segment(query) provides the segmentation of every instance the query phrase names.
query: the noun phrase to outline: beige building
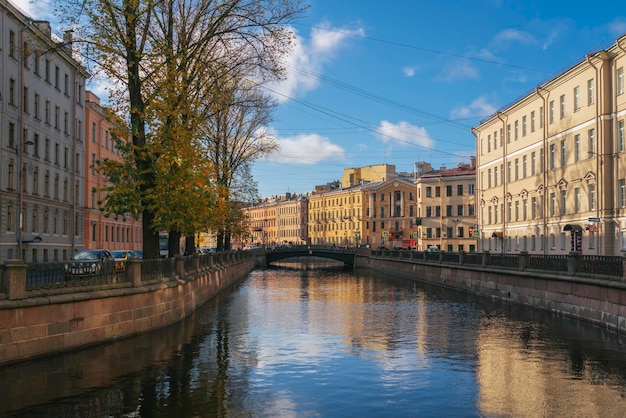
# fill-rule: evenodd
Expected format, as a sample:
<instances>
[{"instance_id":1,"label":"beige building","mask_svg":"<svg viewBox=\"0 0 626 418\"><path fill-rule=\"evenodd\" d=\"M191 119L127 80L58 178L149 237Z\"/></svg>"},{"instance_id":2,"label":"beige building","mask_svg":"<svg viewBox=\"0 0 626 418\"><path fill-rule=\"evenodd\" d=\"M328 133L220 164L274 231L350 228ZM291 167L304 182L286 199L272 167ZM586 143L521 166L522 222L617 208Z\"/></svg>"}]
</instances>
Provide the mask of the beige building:
<instances>
[{"instance_id":1,"label":"beige building","mask_svg":"<svg viewBox=\"0 0 626 418\"><path fill-rule=\"evenodd\" d=\"M626 144L624 126L626 115L626 95L624 89L624 68L626 64L626 36L622 36L612 47L590 54L565 72L547 81L518 101L502 109L475 128L478 164L477 184L478 215L481 232L479 249L506 252L525 251L542 254L563 254L575 250L586 254L619 255L625 247L626 227Z\"/></svg>"},{"instance_id":2,"label":"beige building","mask_svg":"<svg viewBox=\"0 0 626 418\"><path fill-rule=\"evenodd\" d=\"M432 170L427 166L420 171L424 173L415 180L418 204L416 218L418 226L416 245L419 251L423 251L433 246L447 252L477 252L477 241L475 189L476 172L475 159L470 164L459 164L457 168L451 169Z\"/></svg>"},{"instance_id":3,"label":"beige building","mask_svg":"<svg viewBox=\"0 0 626 418\"><path fill-rule=\"evenodd\" d=\"M284 200L277 201L276 216L276 232L277 244L303 245L307 244L308 240L307 222L308 214L308 197L301 195L294 195L287 193Z\"/></svg>"},{"instance_id":4,"label":"beige building","mask_svg":"<svg viewBox=\"0 0 626 418\"><path fill-rule=\"evenodd\" d=\"M346 168L340 182L332 187L318 187L309 197L309 240L311 244L347 246L369 245L375 247L384 246L388 248L407 248L411 246L412 236L415 232L414 221L416 205L415 188L412 179L400 176L393 165L382 164L358 168Z\"/></svg>"},{"instance_id":5,"label":"beige building","mask_svg":"<svg viewBox=\"0 0 626 418\"><path fill-rule=\"evenodd\" d=\"M0 4L1 35L0 62L2 99L0 103L0 166L2 170L0 193L0 262L10 259L21 259L28 262L60 261L68 258L75 250L83 247L83 219L82 208L84 184L85 82L89 74L72 55L72 40L71 31L65 33L63 40L59 42L52 34L50 22L30 19L7 1Z\"/></svg>"}]
</instances>

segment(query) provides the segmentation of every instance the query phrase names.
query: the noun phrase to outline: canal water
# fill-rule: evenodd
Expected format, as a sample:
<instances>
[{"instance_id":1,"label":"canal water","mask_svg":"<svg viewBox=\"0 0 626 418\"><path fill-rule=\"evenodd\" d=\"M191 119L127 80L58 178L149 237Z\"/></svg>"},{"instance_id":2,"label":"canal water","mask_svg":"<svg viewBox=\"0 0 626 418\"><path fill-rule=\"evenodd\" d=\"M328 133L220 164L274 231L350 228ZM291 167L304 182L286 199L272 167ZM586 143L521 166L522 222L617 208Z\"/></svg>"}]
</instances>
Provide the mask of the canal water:
<instances>
[{"instance_id":1,"label":"canal water","mask_svg":"<svg viewBox=\"0 0 626 418\"><path fill-rule=\"evenodd\" d=\"M326 264L285 264L280 267L253 271L246 280L212 300L181 323L162 330L116 342L0 369L0 416L9 417L475 417L621 417L626 415L626 347L620 335L605 329L554 315L412 282L359 273Z\"/></svg>"}]
</instances>

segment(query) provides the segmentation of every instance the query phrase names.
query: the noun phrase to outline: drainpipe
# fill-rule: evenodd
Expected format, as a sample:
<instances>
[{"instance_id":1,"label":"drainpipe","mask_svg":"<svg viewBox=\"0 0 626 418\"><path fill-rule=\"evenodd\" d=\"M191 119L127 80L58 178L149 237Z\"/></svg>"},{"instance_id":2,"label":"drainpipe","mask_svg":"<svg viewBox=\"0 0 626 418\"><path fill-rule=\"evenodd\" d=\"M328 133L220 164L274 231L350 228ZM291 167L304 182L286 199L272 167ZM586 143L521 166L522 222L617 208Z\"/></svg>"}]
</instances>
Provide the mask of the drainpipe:
<instances>
[{"instance_id":1,"label":"drainpipe","mask_svg":"<svg viewBox=\"0 0 626 418\"><path fill-rule=\"evenodd\" d=\"M503 163L502 167L503 169L501 173L501 180L503 184L503 192L502 199L505 204L506 202L506 197L508 189L508 183L510 180L508 177L508 171L507 173L506 180L504 170L507 165L507 145L509 140L508 133L506 127L506 120L501 116L502 112L499 111L495 114L502 123L502 132L501 139L503 146L501 147L502 151L502 159ZM507 220L505 214L506 210L501 214L502 222L502 231L501 248L501 252L504 253L505 247L505 239L508 235L506 231ZM507 135L506 139L502 138L506 133ZM497 211L500 208L496 208Z\"/></svg>"},{"instance_id":2,"label":"drainpipe","mask_svg":"<svg viewBox=\"0 0 626 418\"><path fill-rule=\"evenodd\" d=\"M547 126L548 124L546 119L548 112L547 102L550 92L541 86L537 86L535 89L536 94L542 99L544 108L542 124L542 141L543 159L541 163L543 168L542 173L542 181L544 188L541 204L542 210L542 219L543 241L542 243L544 255L548 255L547 213L547 171L548 171L546 162L547 156ZM540 93L543 89L547 93L545 96Z\"/></svg>"},{"instance_id":3,"label":"drainpipe","mask_svg":"<svg viewBox=\"0 0 626 418\"><path fill-rule=\"evenodd\" d=\"M600 95L599 86L599 68L593 63L589 54L587 54L586 59L588 63L595 71L595 84L594 88L596 92L596 97L594 98L595 112L596 145L595 150L596 170L598 186L602 185L602 177L600 174L601 166L603 162L602 157L603 152L600 152L600 143L599 139L601 136L601 126L598 120L600 116L599 95ZM598 219L600 216L600 199L597 199L600 195L601 187L596 190L596 200L597 198L595 215ZM599 250L599 244L596 248L596 255Z\"/></svg>"}]
</instances>

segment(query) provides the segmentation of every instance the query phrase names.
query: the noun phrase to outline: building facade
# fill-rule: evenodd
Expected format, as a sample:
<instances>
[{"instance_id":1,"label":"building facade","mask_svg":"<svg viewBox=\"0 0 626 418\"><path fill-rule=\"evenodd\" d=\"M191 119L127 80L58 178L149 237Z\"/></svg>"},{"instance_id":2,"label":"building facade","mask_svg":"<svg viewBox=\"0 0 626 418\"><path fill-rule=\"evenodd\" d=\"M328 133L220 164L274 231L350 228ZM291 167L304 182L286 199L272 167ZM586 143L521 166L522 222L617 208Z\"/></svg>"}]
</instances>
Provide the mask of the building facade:
<instances>
[{"instance_id":1,"label":"building facade","mask_svg":"<svg viewBox=\"0 0 626 418\"><path fill-rule=\"evenodd\" d=\"M84 161L85 82L88 74L72 56L72 43L71 32L67 32L60 43L53 39L49 22L32 20L7 2L0 2L0 25L2 48L0 52L0 74L2 98L0 105L0 168L0 262L10 259L22 259L28 262L57 261L67 259L74 251L83 247L83 221L82 208L85 174Z\"/></svg>"},{"instance_id":2,"label":"building facade","mask_svg":"<svg viewBox=\"0 0 626 418\"><path fill-rule=\"evenodd\" d=\"M626 145L624 125L626 117L626 99L623 70L626 66L626 36L621 36L612 47L589 54L568 70L547 81L521 99L502 109L473 129L476 139L478 166L477 181L478 215L481 231L479 246L481 250L510 252L521 251L544 254L560 254L576 251L586 254L619 255L626 247Z\"/></svg>"},{"instance_id":3,"label":"building facade","mask_svg":"<svg viewBox=\"0 0 626 418\"><path fill-rule=\"evenodd\" d=\"M89 249L102 248L113 250L131 250L143 248L142 225L141 220L135 220L128 216L105 216L104 212L100 210L100 202L105 198L103 188L110 185L109 181L97 168L97 162L106 159L119 161L122 157L112 132L119 132L122 127L116 126L111 122L106 110L100 105L100 100L94 93L86 91L86 123L87 131L85 141L85 171L84 204L80 206L84 213L84 246Z\"/></svg>"},{"instance_id":4,"label":"building facade","mask_svg":"<svg viewBox=\"0 0 626 418\"><path fill-rule=\"evenodd\" d=\"M434 246L443 251L454 252L477 252L477 243L478 227L476 219L475 186L476 172L475 159L469 164L459 164L457 168L452 169L430 170L416 179L417 195L418 204L416 218L418 229L416 244L418 250L423 251Z\"/></svg>"},{"instance_id":5,"label":"building facade","mask_svg":"<svg viewBox=\"0 0 626 418\"><path fill-rule=\"evenodd\" d=\"M300 245L304 245L308 243L307 219L308 215L308 198L303 195L292 195L288 193L284 199L277 202L276 214L277 218L276 223L277 244Z\"/></svg>"}]
</instances>

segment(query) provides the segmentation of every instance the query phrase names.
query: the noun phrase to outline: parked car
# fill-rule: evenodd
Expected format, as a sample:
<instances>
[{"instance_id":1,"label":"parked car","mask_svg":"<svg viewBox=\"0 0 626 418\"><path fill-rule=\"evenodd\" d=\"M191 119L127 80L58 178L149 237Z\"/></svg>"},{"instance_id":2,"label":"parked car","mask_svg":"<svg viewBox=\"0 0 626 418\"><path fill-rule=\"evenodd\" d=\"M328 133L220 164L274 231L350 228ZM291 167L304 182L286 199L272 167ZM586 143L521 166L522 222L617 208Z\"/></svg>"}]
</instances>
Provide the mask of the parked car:
<instances>
[{"instance_id":1,"label":"parked car","mask_svg":"<svg viewBox=\"0 0 626 418\"><path fill-rule=\"evenodd\" d=\"M75 277L80 277L97 276L114 272L115 270L115 260L109 251L105 249L91 249L87 250L81 250L75 253L65 265L65 270L66 276Z\"/></svg>"},{"instance_id":2,"label":"parked car","mask_svg":"<svg viewBox=\"0 0 626 418\"><path fill-rule=\"evenodd\" d=\"M427 252L441 252L441 249L439 247L435 246L431 246L427 248Z\"/></svg>"},{"instance_id":3,"label":"parked car","mask_svg":"<svg viewBox=\"0 0 626 418\"><path fill-rule=\"evenodd\" d=\"M133 252L137 258L142 259L143 259L143 250L133 250Z\"/></svg>"},{"instance_id":4,"label":"parked car","mask_svg":"<svg viewBox=\"0 0 626 418\"><path fill-rule=\"evenodd\" d=\"M126 262L130 257L135 258L136 254L132 251L128 250L118 250L110 252L115 261L115 267L116 271L125 271Z\"/></svg>"}]
</instances>

